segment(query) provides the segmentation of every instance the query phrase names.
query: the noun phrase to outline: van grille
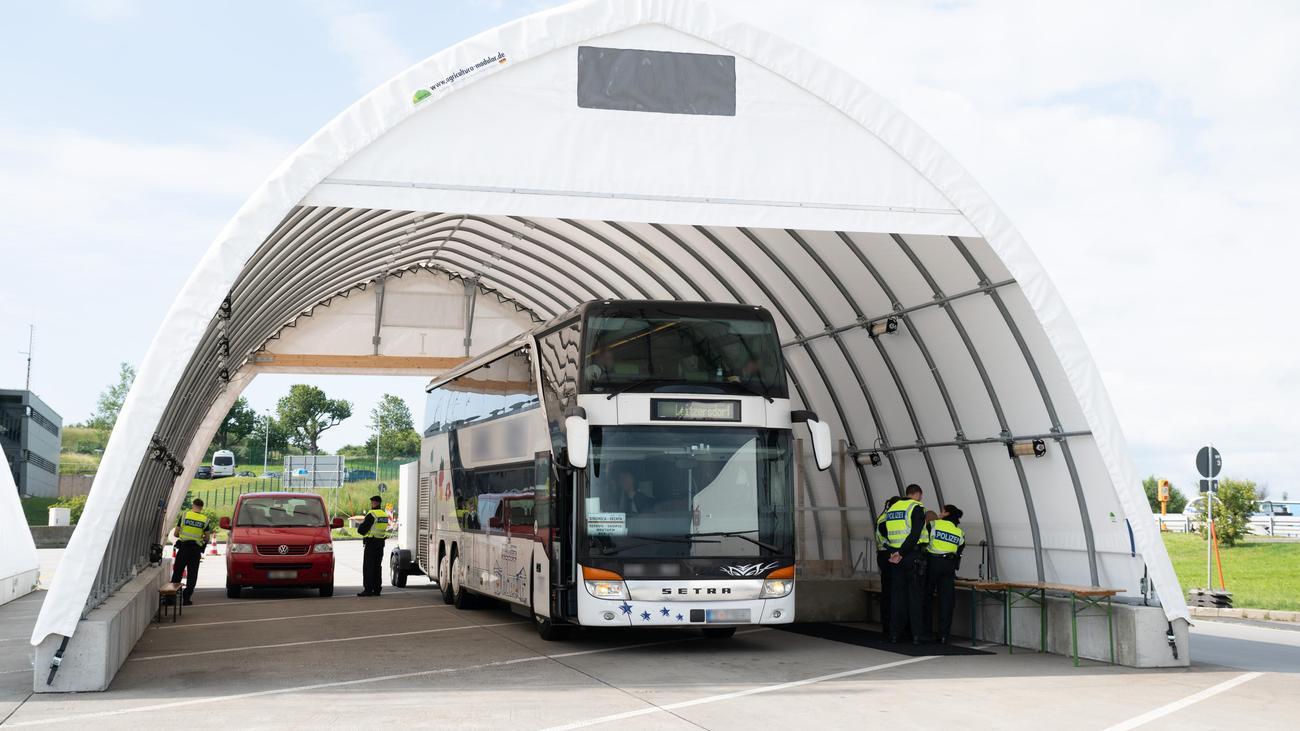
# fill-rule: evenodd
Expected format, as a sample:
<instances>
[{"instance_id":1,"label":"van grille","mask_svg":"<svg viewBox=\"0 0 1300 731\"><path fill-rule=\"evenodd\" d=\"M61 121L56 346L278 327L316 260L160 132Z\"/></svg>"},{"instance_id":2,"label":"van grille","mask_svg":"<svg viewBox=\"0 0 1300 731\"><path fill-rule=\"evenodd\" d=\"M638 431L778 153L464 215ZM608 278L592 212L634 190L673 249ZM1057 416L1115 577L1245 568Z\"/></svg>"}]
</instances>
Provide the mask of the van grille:
<instances>
[{"instance_id":1,"label":"van grille","mask_svg":"<svg viewBox=\"0 0 1300 731\"><path fill-rule=\"evenodd\" d=\"M306 555L309 551L311 547L307 545L286 545L286 553L281 553L279 549L281 544L260 544L256 547L258 555L273 556L283 555L294 556Z\"/></svg>"}]
</instances>

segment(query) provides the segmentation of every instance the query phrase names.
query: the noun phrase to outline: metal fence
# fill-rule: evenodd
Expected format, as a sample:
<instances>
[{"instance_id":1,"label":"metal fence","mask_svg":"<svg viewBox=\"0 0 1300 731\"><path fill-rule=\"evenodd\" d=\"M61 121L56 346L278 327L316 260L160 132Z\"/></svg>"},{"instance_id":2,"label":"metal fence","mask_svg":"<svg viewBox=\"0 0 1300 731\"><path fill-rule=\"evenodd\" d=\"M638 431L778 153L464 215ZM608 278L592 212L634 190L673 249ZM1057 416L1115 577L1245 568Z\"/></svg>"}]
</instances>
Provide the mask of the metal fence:
<instances>
[{"instance_id":1,"label":"metal fence","mask_svg":"<svg viewBox=\"0 0 1300 731\"><path fill-rule=\"evenodd\" d=\"M1300 516L1280 516L1267 515L1263 516L1251 516L1248 529L1250 534L1275 537L1300 538ZM1198 516L1185 514L1169 514L1164 516L1154 515L1157 526L1163 525L1168 532L1186 533L1195 531L1199 520Z\"/></svg>"}]
</instances>

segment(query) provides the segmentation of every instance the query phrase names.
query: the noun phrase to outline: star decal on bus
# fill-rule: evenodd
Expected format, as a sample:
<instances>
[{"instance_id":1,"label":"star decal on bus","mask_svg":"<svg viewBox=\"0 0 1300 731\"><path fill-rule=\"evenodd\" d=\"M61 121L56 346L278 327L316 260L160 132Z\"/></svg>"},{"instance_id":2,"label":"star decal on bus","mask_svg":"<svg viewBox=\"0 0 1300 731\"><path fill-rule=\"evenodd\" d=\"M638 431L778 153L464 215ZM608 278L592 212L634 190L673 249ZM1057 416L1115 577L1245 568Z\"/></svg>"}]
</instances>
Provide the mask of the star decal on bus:
<instances>
[{"instance_id":1,"label":"star decal on bus","mask_svg":"<svg viewBox=\"0 0 1300 731\"><path fill-rule=\"evenodd\" d=\"M660 614L665 617L666 617L670 616L670 611L667 607L662 607L660 610Z\"/></svg>"},{"instance_id":2,"label":"star decal on bus","mask_svg":"<svg viewBox=\"0 0 1300 731\"><path fill-rule=\"evenodd\" d=\"M641 618L645 621L650 621L651 617L650 613L647 611L643 611L641 614Z\"/></svg>"},{"instance_id":3,"label":"star decal on bus","mask_svg":"<svg viewBox=\"0 0 1300 731\"><path fill-rule=\"evenodd\" d=\"M625 615L630 615L633 608L630 604L625 601L625 602L618 606L621 611Z\"/></svg>"},{"instance_id":4,"label":"star decal on bus","mask_svg":"<svg viewBox=\"0 0 1300 731\"><path fill-rule=\"evenodd\" d=\"M682 614L679 613L675 615L675 617L676 621L680 621L679 622L684 620L684 618Z\"/></svg>"}]
</instances>

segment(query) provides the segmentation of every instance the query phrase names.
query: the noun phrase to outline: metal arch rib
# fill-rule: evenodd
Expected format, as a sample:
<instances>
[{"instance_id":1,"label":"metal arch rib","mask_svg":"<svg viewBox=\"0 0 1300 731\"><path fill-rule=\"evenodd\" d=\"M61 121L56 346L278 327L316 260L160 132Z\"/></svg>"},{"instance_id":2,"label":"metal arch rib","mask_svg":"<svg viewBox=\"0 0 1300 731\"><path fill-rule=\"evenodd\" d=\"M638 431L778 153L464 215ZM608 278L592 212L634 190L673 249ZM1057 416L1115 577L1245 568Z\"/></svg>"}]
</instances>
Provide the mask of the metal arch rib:
<instances>
[{"instance_id":1,"label":"metal arch rib","mask_svg":"<svg viewBox=\"0 0 1300 731\"><path fill-rule=\"evenodd\" d=\"M1010 434L1010 430L981 358L975 349L964 326L952 308L947 306L948 299L932 275L901 235L892 233L890 237L900 248L930 288L935 301L945 303L940 306L946 310L951 321L961 338L980 375L995 412L1002 432ZM978 469L970 450L963 445L961 450L968 466L976 493L989 550L991 575L997 577L996 546L995 536L989 520L987 503ZM933 375L944 401L959 440L965 439L965 433L948 390L936 363L921 337L918 327L913 323L910 328ZM1041 554L1041 547L1036 530L1030 532L1035 538L1036 555ZM1040 582L1044 578L1041 556L1037 561ZM1036 524L1036 515L1031 510L1030 518Z\"/></svg>"},{"instance_id":2,"label":"metal arch rib","mask_svg":"<svg viewBox=\"0 0 1300 731\"><path fill-rule=\"evenodd\" d=\"M622 289L614 285L609 278L601 276L562 248L545 243L536 237L504 225L489 217L477 216L466 216L469 221L487 226L517 238L558 257L585 274L593 281L604 287L618 298L626 298L627 296ZM595 257L584 248L565 238L551 234L554 238L578 252L599 261L599 257ZM550 234L548 230L525 219L511 216L508 220L523 224L526 230L529 226Z\"/></svg>"},{"instance_id":3,"label":"metal arch rib","mask_svg":"<svg viewBox=\"0 0 1300 731\"><path fill-rule=\"evenodd\" d=\"M647 274L666 292L675 300L681 300L682 298L679 292L665 281L660 275L635 256L630 255L620 247L615 245L611 239L597 232L593 229L577 221L569 219L558 219L565 223L602 243L634 263Z\"/></svg>"},{"instance_id":4,"label":"metal arch rib","mask_svg":"<svg viewBox=\"0 0 1300 731\"><path fill-rule=\"evenodd\" d=\"M476 236L502 247L506 250L499 256L504 260L520 265L511 258L507 258L504 254L514 252L521 254L530 265L534 263L546 267L571 281L574 289L584 292L593 299L600 296L593 287L578 279L571 271L567 271L551 261L521 247L516 247L503 240L470 226L460 227L461 234ZM453 243L481 248L452 232L440 241L440 250ZM543 278L558 289L559 285L539 273L538 276Z\"/></svg>"},{"instance_id":5,"label":"metal arch rib","mask_svg":"<svg viewBox=\"0 0 1300 731\"><path fill-rule=\"evenodd\" d=\"M989 293L1014 339L1034 379L1050 421L1052 431L1057 434L1056 440L1061 447L1078 504L1086 544L1091 579L1094 585L1099 584L1099 572L1097 562L1095 539L1084 493L1073 456L1067 441L1062 436L1064 430L1041 372L1019 328L998 291L993 289ZM949 236L950 240L962 255L981 284L987 283L988 277L959 236ZM1018 470L1022 468L1016 459Z\"/></svg>"},{"instance_id":6,"label":"metal arch rib","mask_svg":"<svg viewBox=\"0 0 1300 731\"><path fill-rule=\"evenodd\" d=\"M708 297L696 284L694 280L686 275L678 265L670 258L665 256L647 242L618 222L606 220L604 223L618 232L625 237L637 243L645 251L653 255L673 271L681 281L693 289L698 296L707 301ZM671 290L675 294L675 290Z\"/></svg>"},{"instance_id":7,"label":"metal arch rib","mask_svg":"<svg viewBox=\"0 0 1300 731\"><path fill-rule=\"evenodd\" d=\"M926 439L907 390L902 382L892 358L881 339L869 337L889 372L905 408L918 442L925 443ZM899 301L889 284L847 233L836 230L837 236L870 274L895 309L901 309ZM942 488L932 457L924 450L920 450L934 486L936 498L943 504ZM915 328L911 328L913 340L926 352L920 335ZM902 495L903 491L901 486L898 494Z\"/></svg>"},{"instance_id":8,"label":"metal arch rib","mask_svg":"<svg viewBox=\"0 0 1300 731\"><path fill-rule=\"evenodd\" d=\"M762 240L749 229L741 227L737 229L766 255L796 287L825 326L829 326L829 321L820 305L783 261L779 260ZM883 439L885 432L876 407L876 403L856 363L839 337L832 335L832 340L842 356L867 403L869 412L879 434ZM855 470L858 474L867 505L871 508L872 514L877 515L865 468L854 460ZM851 426L839 405L838 399L833 398L837 411L844 425L846 435L852 444L858 443ZM809 252L805 242L794 234L793 237L820 266L821 261ZM901 477L891 457L891 466L895 466L894 473L901 489ZM838 288L839 282L823 268ZM811 355L810 345L803 345ZM829 389L832 385L827 380L826 384Z\"/></svg>"}]
</instances>

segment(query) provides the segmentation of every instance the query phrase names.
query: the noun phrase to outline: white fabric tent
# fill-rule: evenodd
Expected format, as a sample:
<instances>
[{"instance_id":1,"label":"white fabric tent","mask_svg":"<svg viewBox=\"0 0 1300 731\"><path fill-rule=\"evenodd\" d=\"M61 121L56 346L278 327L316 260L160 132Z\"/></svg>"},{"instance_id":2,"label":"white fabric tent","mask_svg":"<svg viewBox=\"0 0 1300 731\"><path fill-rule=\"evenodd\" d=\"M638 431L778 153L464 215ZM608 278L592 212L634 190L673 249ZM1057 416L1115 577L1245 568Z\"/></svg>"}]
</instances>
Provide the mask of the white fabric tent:
<instances>
[{"instance_id":1,"label":"white fabric tent","mask_svg":"<svg viewBox=\"0 0 1300 731\"><path fill-rule=\"evenodd\" d=\"M160 531L155 504L167 504L169 522L217 423L286 326L321 349L330 339L310 336L312 313L346 295L412 273L493 295L522 322L550 317L583 300L607 297L698 299L758 303L773 311L786 346L795 400L819 413L861 461L811 475L806 496L804 561L837 553L844 540L864 551L876 508L911 481L925 485L933 499L961 504L972 543L988 542L988 573L999 577L1122 587L1136 601L1147 575L1169 619L1188 617L1185 605L1099 374L1072 319L1029 247L976 183L933 140L866 86L808 51L727 17L701 0L589 0L524 18L443 50L375 90L328 124L280 167L225 227L183 288L144 360L107 449L86 510L33 633L33 641L74 632L78 617L137 571ZM1007 443L1039 439L1048 447L1043 457L1009 458ZM898 331L870 338L869 325L892 318ZM460 332L436 342L438 353L456 354Z\"/></svg>"},{"instance_id":2,"label":"white fabric tent","mask_svg":"<svg viewBox=\"0 0 1300 731\"><path fill-rule=\"evenodd\" d=\"M38 556L32 535L29 529L7 457L0 451L0 605L31 592L36 586L39 573Z\"/></svg>"}]
</instances>

